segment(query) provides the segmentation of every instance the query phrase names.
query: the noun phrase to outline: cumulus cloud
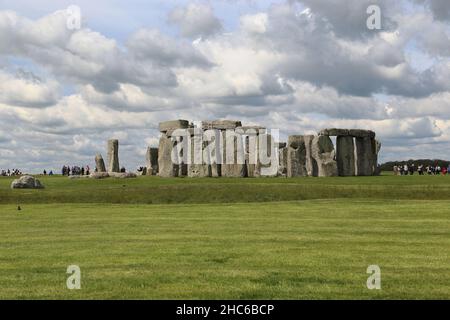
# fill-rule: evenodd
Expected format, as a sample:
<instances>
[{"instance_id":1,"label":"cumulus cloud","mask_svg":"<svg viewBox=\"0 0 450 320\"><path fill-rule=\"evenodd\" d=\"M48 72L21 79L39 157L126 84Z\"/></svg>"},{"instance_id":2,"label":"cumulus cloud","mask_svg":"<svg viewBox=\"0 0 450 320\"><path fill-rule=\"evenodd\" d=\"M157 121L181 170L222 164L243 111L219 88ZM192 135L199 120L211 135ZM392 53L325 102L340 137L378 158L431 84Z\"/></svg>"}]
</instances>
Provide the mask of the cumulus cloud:
<instances>
[{"instance_id":1,"label":"cumulus cloud","mask_svg":"<svg viewBox=\"0 0 450 320\"><path fill-rule=\"evenodd\" d=\"M173 9L169 15L168 20L179 27L181 34L186 37L193 38L201 37L206 38L219 32L223 29L221 22L214 14L212 7L209 5L197 3L192 3L184 7L177 7Z\"/></svg>"},{"instance_id":2,"label":"cumulus cloud","mask_svg":"<svg viewBox=\"0 0 450 320\"><path fill-rule=\"evenodd\" d=\"M161 14L179 28L181 37L170 35L166 25L146 27L145 21L124 39L115 38L111 33L87 28L67 30L65 11L59 11L34 20L10 11L0 11L0 168L16 160L19 153L28 155L16 165L26 168L58 167L68 161L92 163L92 155L104 151L105 141L113 136L121 139L121 159L128 168L143 164L146 145L157 145L158 122L169 119L184 118L192 121L219 118L241 119L245 123L280 129L283 140L290 134L314 133L327 126L374 129L384 144L382 160L422 154L427 157L434 149L438 157L450 157L444 146L450 142L450 61L449 20L435 12L438 1L404 0L416 4L408 11L385 0L375 2L382 7L383 29L375 32L366 29L367 6L375 1L301 0L273 4L266 10L236 10L237 20L234 28L228 21L226 33L222 24L226 16L215 17L215 13L223 14L214 2L189 4ZM441 146L430 150L429 145ZM420 8L424 3L429 9Z\"/></svg>"},{"instance_id":3,"label":"cumulus cloud","mask_svg":"<svg viewBox=\"0 0 450 320\"><path fill-rule=\"evenodd\" d=\"M14 74L10 74L0 70L0 103L27 108L39 108L51 106L57 102L59 97L59 86L56 81L44 81L31 72L20 69Z\"/></svg>"}]
</instances>

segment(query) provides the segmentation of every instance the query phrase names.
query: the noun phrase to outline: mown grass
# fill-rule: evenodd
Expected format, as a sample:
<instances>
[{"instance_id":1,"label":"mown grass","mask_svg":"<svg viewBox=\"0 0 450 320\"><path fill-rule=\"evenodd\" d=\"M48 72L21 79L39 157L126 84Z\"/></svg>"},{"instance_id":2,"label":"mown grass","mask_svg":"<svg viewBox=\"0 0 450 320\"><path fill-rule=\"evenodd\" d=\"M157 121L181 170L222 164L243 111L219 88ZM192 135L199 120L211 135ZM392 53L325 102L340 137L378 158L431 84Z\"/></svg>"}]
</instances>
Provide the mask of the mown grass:
<instances>
[{"instance_id":1,"label":"mown grass","mask_svg":"<svg viewBox=\"0 0 450 320\"><path fill-rule=\"evenodd\" d=\"M215 179L208 178L198 179L181 178L177 179L165 179L157 177L141 177L137 179L119 180L121 179L94 180L88 179L70 180L66 177L39 177L42 182L47 188L43 190L10 190L11 178L0 178L0 204L17 203L100 203L157 204L263 202L345 198L354 199L421 199L426 200L449 199L450 189L450 176L396 176L386 175L381 177L317 178L302 178L294 179L276 178L242 179L221 178Z\"/></svg>"},{"instance_id":2,"label":"mown grass","mask_svg":"<svg viewBox=\"0 0 450 320\"><path fill-rule=\"evenodd\" d=\"M295 299L393 299L450 299L450 204L449 197L450 177L404 177L382 176L362 178L292 179L165 179L150 177L128 180L70 180L64 177L43 177L44 190L10 190L11 178L0 178L0 299ZM82 290L66 289L66 267L73 264L79 265L82 272ZM382 290L368 290L366 268L373 264L380 265L382 273ZM16 210L18 202L23 210Z\"/></svg>"},{"instance_id":3,"label":"mown grass","mask_svg":"<svg viewBox=\"0 0 450 320\"><path fill-rule=\"evenodd\" d=\"M25 205L19 213L13 205L1 205L0 298L65 299L168 299L327 299L450 298L450 236L449 201L375 201L315 200L309 201L264 204L164 205L95 205L69 204ZM82 272L82 289L71 291L66 288L66 267L72 264L79 265ZM382 290L371 291L366 288L367 266L378 264L382 271Z\"/></svg>"}]
</instances>

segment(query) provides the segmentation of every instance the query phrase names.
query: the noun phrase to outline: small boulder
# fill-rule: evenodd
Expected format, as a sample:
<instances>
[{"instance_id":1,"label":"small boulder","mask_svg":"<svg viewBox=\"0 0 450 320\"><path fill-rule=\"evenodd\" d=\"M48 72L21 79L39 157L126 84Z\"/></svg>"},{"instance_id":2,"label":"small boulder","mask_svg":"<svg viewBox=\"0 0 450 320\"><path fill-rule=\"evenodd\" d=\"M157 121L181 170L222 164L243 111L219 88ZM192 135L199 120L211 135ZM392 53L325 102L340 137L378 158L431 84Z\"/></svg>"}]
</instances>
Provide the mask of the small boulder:
<instances>
[{"instance_id":1,"label":"small boulder","mask_svg":"<svg viewBox=\"0 0 450 320\"><path fill-rule=\"evenodd\" d=\"M14 180L11 184L11 188L14 189L43 189L44 187L39 180L34 178L33 176L26 175Z\"/></svg>"}]
</instances>

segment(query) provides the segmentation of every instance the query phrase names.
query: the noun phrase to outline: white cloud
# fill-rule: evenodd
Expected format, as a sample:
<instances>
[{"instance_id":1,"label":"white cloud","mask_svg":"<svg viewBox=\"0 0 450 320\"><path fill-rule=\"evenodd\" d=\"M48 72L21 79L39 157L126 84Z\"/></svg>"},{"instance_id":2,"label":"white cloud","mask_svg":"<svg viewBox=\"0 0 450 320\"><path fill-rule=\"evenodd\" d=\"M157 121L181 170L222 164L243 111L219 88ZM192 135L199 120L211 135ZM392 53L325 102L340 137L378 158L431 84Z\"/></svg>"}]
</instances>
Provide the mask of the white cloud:
<instances>
[{"instance_id":1,"label":"white cloud","mask_svg":"<svg viewBox=\"0 0 450 320\"><path fill-rule=\"evenodd\" d=\"M169 15L168 21L175 24L180 28L181 34L186 37L193 38L201 37L206 38L221 31L223 27L219 19L214 14L212 7L206 4L192 3L184 7L175 7Z\"/></svg>"}]
</instances>

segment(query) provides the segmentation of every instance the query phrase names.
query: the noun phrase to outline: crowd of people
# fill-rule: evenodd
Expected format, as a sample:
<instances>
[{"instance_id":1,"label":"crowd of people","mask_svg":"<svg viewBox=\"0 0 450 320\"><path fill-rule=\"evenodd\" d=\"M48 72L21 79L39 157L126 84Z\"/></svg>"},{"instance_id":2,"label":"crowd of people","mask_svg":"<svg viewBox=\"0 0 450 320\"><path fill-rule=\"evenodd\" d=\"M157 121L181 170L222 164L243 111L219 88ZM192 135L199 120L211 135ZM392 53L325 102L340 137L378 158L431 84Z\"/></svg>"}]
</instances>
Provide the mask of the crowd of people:
<instances>
[{"instance_id":1,"label":"crowd of people","mask_svg":"<svg viewBox=\"0 0 450 320\"><path fill-rule=\"evenodd\" d=\"M72 176L85 175L90 175L90 168L88 165L84 166L72 166L72 167L64 165L61 171L63 176L67 176L74 175Z\"/></svg>"},{"instance_id":2,"label":"crowd of people","mask_svg":"<svg viewBox=\"0 0 450 320\"><path fill-rule=\"evenodd\" d=\"M394 175L413 175L417 172L420 175L445 175L449 174L450 176L450 165L447 167L442 167L436 163L435 167L430 165L425 167L424 165L420 164L416 166L413 162L412 164L396 165L393 168Z\"/></svg>"},{"instance_id":3,"label":"crowd of people","mask_svg":"<svg viewBox=\"0 0 450 320\"><path fill-rule=\"evenodd\" d=\"M20 169L8 169L6 170L1 170L1 176L18 176L22 175L22 173Z\"/></svg>"}]
</instances>

